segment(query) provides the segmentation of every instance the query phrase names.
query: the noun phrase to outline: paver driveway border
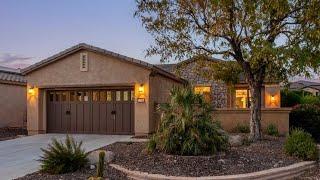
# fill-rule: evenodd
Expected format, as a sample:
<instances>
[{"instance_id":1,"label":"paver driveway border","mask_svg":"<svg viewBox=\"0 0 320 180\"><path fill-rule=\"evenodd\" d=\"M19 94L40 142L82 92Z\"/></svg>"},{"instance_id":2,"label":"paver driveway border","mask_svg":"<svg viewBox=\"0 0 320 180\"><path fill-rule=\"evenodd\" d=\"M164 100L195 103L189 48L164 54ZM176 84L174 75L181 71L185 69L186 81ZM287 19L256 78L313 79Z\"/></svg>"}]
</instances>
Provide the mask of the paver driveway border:
<instances>
[{"instance_id":1,"label":"paver driveway border","mask_svg":"<svg viewBox=\"0 0 320 180\"><path fill-rule=\"evenodd\" d=\"M66 136L65 134L41 134L39 135L29 136L10 140L0 141L0 180L5 180L12 179L24 176L24 175L38 171L40 163L37 161L42 153L40 148L45 148L50 143L52 138L56 138L59 140L64 140ZM83 140L83 148L88 152L119 141L130 141L131 136L125 135L103 135L81 134L72 134L72 135L76 141Z\"/></svg>"}]
</instances>

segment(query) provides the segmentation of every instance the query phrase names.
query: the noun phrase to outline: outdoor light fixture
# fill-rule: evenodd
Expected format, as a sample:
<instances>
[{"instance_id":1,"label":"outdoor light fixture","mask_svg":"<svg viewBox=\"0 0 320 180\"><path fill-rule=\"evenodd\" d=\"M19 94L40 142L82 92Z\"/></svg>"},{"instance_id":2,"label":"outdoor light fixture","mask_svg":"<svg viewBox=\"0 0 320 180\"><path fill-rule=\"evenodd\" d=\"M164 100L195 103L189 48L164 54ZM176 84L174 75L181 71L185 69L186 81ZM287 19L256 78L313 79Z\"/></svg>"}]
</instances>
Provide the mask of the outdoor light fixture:
<instances>
[{"instance_id":1,"label":"outdoor light fixture","mask_svg":"<svg viewBox=\"0 0 320 180\"><path fill-rule=\"evenodd\" d=\"M28 90L28 92L30 95L34 95L35 94L35 90L33 86L30 86Z\"/></svg>"},{"instance_id":2,"label":"outdoor light fixture","mask_svg":"<svg viewBox=\"0 0 320 180\"><path fill-rule=\"evenodd\" d=\"M275 96L273 95L271 95L271 102L275 102Z\"/></svg>"},{"instance_id":3,"label":"outdoor light fixture","mask_svg":"<svg viewBox=\"0 0 320 180\"><path fill-rule=\"evenodd\" d=\"M140 85L138 88L138 92L139 94L137 100L138 103L144 103L145 101L145 97L144 92L145 94L144 86L145 85L141 84Z\"/></svg>"},{"instance_id":4,"label":"outdoor light fixture","mask_svg":"<svg viewBox=\"0 0 320 180\"><path fill-rule=\"evenodd\" d=\"M144 94L144 86L145 85L141 84L138 89L139 94Z\"/></svg>"}]
</instances>

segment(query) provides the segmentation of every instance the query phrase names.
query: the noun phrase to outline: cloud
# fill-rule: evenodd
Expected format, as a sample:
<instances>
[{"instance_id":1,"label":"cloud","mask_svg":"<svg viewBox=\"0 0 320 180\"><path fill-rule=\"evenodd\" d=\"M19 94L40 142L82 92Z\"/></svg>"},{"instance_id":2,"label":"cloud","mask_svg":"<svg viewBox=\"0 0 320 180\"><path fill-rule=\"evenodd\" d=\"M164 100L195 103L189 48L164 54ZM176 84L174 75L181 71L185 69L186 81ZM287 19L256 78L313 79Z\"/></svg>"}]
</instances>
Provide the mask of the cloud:
<instances>
[{"instance_id":1,"label":"cloud","mask_svg":"<svg viewBox=\"0 0 320 180\"><path fill-rule=\"evenodd\" d=\"M31 65L34 58L33 57L29 57L16 54L8 53L0 53L0 66L4 66L14 68L23 68L29 66L27 65Z\"/></svg>"}]
</instances>

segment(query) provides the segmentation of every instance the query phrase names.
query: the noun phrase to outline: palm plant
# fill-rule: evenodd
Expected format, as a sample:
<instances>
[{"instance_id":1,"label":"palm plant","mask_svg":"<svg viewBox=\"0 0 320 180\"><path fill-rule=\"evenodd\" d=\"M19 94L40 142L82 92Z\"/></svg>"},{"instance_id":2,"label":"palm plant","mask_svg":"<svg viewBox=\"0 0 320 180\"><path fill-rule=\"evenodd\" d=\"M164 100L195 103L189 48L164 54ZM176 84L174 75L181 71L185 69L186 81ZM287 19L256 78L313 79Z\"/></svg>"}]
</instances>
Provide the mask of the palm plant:
<instances>
[{"instance_id":1,"label":"palm plant","mask_svg":"<svg viewBox=\"0 0 320 180\"><path fill-rule=\"evenodd\" d=\"M82 168L88 163L87 155L88 155L81 146L82 146L82 141L78 143L79 142L75 142L73 138L67 135L64 143L59 141L56 138L52 139L52 144L49 144L47 149L40 148L44 153L41 157L39 161L41 162L41 170L42 172L46 172L52 174L60 174L64 173L73 172Z\"/></svg>"},{"instance_id":2,"label":"palm plant","mask_svg":"<svg viewBox=\"0 0 320 180\"><path fill-rule=\"evenodd\" d=\"M162 114L161 120L158 128L156 132L152 137L148 144L148 150L150 151L159 150L170 154L191 155L213 154L218 151L225 151L228 147L228 136L221 131L216 123L213 123L210 104L206 103L202 95L196 94L193 92L191 88L173 88L171 91L171 99L169 103L160 105L158 109Z\"/></svg>"}]
</instances>

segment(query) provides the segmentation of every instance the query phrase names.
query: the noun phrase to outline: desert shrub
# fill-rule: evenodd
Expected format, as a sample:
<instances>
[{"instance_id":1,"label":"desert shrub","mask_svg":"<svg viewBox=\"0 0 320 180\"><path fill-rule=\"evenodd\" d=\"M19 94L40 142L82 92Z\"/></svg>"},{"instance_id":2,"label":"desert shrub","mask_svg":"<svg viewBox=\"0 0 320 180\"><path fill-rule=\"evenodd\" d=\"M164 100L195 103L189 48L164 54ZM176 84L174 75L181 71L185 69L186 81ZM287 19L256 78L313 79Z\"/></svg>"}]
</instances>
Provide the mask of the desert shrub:
<instances>
[{"instance_id":1,"label":"desert shrub","mask_svg":"<svg viewBox=\"0 0 320 180\"><path fill-rule=\"evenodd\" d=\"M238 133L250 133L250 129L249 125L245 124L238 123L234 129L233 128L233 132Z\"/></svg>"},{"instance_id":2,"label":"desert shrub","mask_svg":"<svg viewBox=\"0 0 320 180\"><path fill-rule=\"evenodd\" d=\"M292 107L297 105L300 104L301 100L301 97L298 92L294 91L285 90L281 90L281 107Z\"/></svg>"},{"instance_id":3,"label":"desert shrub","mask_svg":"<svg viewBox=\"0 0 320 180\"><path fill-rule=\"evenodd\" d=\"M183 155L196 155L213 154L218 151L224 151L229 147L228 140L228 136L219 128L217 124L212 122L212 109L208 103L206 103L202 95L194 94L191 88L173 88L171 91L171 99L169 103L163 104L158 107L162 114L159 126L156 132L150 140L147 147L150 152L157 150L165 153Z\"/></svg>"},{"instance_id":4,"label":"desert shrub","mask_svg":"<svg viewBox=\"0 0 320 180\"><path fill-rule=\"evenodd\" d=\"M73 172L82 168L88 163L87 155L88 155L82 148L82 142L75 142L73 138L67 135L64 143L56 139L52 139L52 143L48 145L48 148L46 149L41 148L44 154L41 157L39 161L41 162L41 170L42 172L46 172L52 174L61 174L71 172Z\"/></svg>"},{"instance_id":5,"label":"desert shrub","mask_svg":"<svg viewBox=\"0 0 320 180\"><path fill-rule=\"evenodd\" d=\"M279 136L279 132L277 126L274 124L269 124L266 129L266 133L269 135L274 136Z\"/></svg>"},{"instance_id":6,"label":"desert shrub","mask_svg":"<svg viewBox=\"0 0 320 180\"><path fill-rule=\"evenodd\" d=\"M320 98L317 96L308 95L306 96L301 97L301 102L299 103L304 104L319 105L320 105Z\"/></svg>"},{"instance_id":7,"label":"desert shrub","mask_svg":"<svg viewBox=\"0 0 320 180\"><path fill-rule=\"evenodd\" d=\"M303 104L305 105L300 105L295 108L290 112L289 119L290 124L289 122L291 128L301 128L312 135L316 140L318 142L320 142L320 130L319 132L320 126L320 106L315 105Z\"/></svg>"},{"instance_id":8,"label":"desert shrub","mask_svg":"<svg viewBox=\"0 0 320 180\"><path fill-rule=\"evenodd\" d=\"M292 156L294 156L300 158L304 160L317 160L319 151L318 150L315 142L310 134L301 129L295 128L297 129L292 129L289 135L286 140L284 147L286 153Z\"/></svg>"}]
</instances>

